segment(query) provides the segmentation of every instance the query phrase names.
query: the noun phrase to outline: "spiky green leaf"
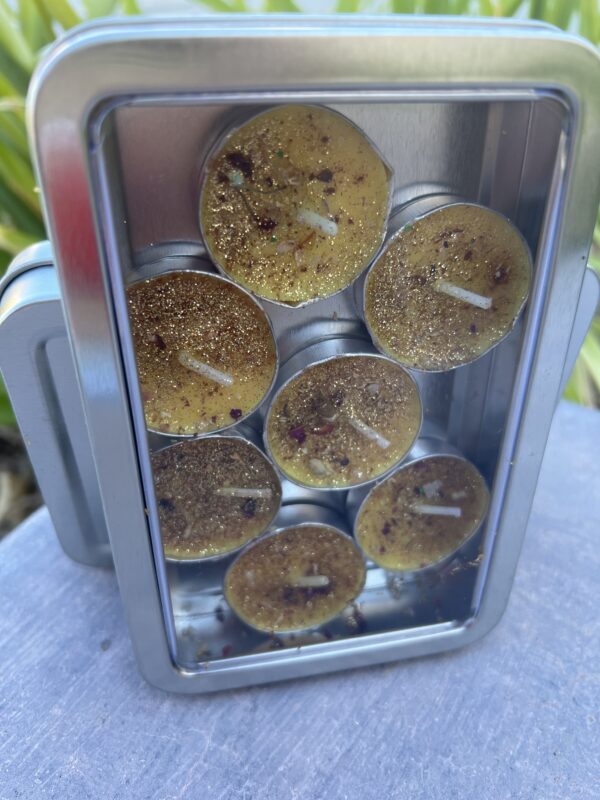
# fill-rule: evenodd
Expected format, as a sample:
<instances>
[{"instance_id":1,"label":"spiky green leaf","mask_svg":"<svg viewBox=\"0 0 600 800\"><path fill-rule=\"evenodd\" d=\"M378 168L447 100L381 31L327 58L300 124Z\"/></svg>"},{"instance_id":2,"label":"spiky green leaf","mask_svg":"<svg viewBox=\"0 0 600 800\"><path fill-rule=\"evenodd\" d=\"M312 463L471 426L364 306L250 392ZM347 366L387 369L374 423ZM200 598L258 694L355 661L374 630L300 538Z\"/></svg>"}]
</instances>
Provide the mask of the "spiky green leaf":
<instances>
[{"instance_id":1,"label":"spiky green leaf","mask_svg":"<svg viewBox=\"0 0 600 800\"><path fill-rule=\"evenodd\" d=\"M83 21L67 0L43 0L43 4L51 16L63 29L67 30Z\"/></svg>"},{"instance_id":2,"label":"spiky green leaf","mask_svg":"<svg viewBox=\"0 0 600 800\"><path fill-rule=\"evenodd\" d=\"M54 33L51 26L50 20L43 6L35 0L18 0L18 15L21 33L27 42L33 53L36 53L54 39Z\"/></svg>"},{"instance_id":3,"label":"spiky green leaf","mask_svg":"<svg viewBox=\"0 0 600 800\"><path fill-rule=\"evenodd\" d=\"M499 7L499 16L509 17L514 16L523 4L523 0L501 0Z\"/></svg>"},{"instance_id":4,"label":"spiky green leaf","mask_svg":"<svg viewBox=\"0 0 600 800\"><path fill-rule=\"evenodd\" d=\"M117 0L83 0L83 5L85 9L87 18L92 19L111 15L114 11L117 4Z\"/></svg>"},{"instance_id":5,"label":"spiky green leaf","mask_svg":"<svg viewBox=\"0 0 600 800\"><path fill-rule=\"evenodd\" d=\"M20 30L17 17L11 8L6 4L6 0L0 0L0 46L5 55L17 65L29 76L35 64L35 54L29 46Z\"/></svg>"},{"instance_id":6,"label":"spiky green leaf","mask_svg":"<svg viewBox=\"0 0 600 800\"><path fill-rule=\"evenodd\" d=\"M136 0L121 0L121 7L124 14L131 15L136 15L141 14L141 10Z\"/></svg>"},{"instance_id":7,"label":"spiky green leaf","mask_svg":"<svg viewBox=\"0 0 600 800\"><path fill-rule=\"evenodd\" d=\"M0 180L4 181L8 188L16 195L31 209L36 213L39 208L39 199L36 189L36 185L31 166L28 160L24 158L0 140Z\"/></svg>"},{"instance_id":8,"label":"spiky green leaf","mask_svg":"<svg viewBox=\"0 0 600 800\"><path fill-rule=\"evenodd\" d=\"M27 136L23 114L23 102L18 98L13 99L0 99L0 136L8 145L14 149L22 156L28 160L29 152Z\"/></svg>"},{"instance_id":9,"label":"spiky green leaf","mask_svg":"<svg viewBox=\"0 0 600 800\"><path fill-rule=\"evenodd\" d=\"M297 13L301 11L298 5L292 0L265 0L264 5L264 10L273 13L286 13L293 12Z\"/></svg>"},{"instance_id":10,"label":"spiky green leaf","mask_svg":"<svg viewBox=\"0 0 600 800\"><path fill-rule=\"evenodd\" d=\"M338 0L336 7L336 12L341 13L355 13L359 10L360 4L360 0Z\"/></svg>"},{"instance_id":11,"label":"spiky green leaf","mask_svg":"<svg viewBox=\"0 0 600 800\"><path fill-rule=\"evenodd\" d=\"M13 256L17 254L22 250L32 244L38 241L38 237L27 234L11 226L0 225L0 248Z\"/></svg>"},{"instance_id":12,"label":"spiky green leaf","mask_svg":"<svg viewBox=\"0 0 600 800\"><path fill-rule=\"evenodd\" d=\"M38 239L45 238L45 232L39 209L34 211L30 208L6 186L6 184L0 179L0 223L6 225L11 225Z\"/></svg>"},{"instance_id":13,"label":"spiky green leaf","mask_svg":"<svg viewBox=\"0 0 600 800\"><path fill-rule=\"evenodd\" d=\"M415 13L417 4L414 0L392 0L391 9L393 13L404 14L410 14Z\"/></svg>"}]
</instances>

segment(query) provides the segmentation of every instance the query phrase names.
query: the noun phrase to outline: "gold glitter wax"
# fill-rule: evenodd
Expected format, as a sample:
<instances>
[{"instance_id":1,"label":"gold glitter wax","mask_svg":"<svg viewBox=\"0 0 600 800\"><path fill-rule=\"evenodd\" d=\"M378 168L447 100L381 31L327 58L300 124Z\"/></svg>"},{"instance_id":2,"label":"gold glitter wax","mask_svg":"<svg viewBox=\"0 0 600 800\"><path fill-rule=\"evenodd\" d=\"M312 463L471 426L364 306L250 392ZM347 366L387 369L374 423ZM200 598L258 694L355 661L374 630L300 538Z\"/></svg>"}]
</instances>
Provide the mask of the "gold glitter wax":
<instances>
[{"instance_id":1,"label":"gold glitter wax","mask_svg":"<svg viewBox=\"0 0 600 800\"><path fill-rule=\"evenodd\" d=\"M390 469L405 456L417 436L421 421L421 402L416 384L404 369L382 357L366 355L336 357L310 366L284 386L276 395L267 417L266 438L272 456L286 477L303 485L319 488L347 488L375 479Z\"/></svg>"},{"instance_id":2,"label":"gold glitter wax","mask_svg":"<svg viewBox=\"0 0 600 800\"><path fill-rule=\"evenodd\" d=\"M405 227L390 242L370 270L365 287L365 319L376 343L383 352L408 367L435 371L451 369L476 359L500 341L511 329L528 295L531 277L531 266L528 248L516 228L499 214L474 205L458 204L435 211Z\"/></svg>"},{"instance_id":3,"label":"gold glitter wax","mask_svg":"<svg viewBox=\"0 0 600 800\"><path fill-rule=\"evenodd\" d=\"M351 539L332 527L318 524L305 524L288 528L259 540L240 555L228 571L225 581L225 597L230 606L241 619L256 629L267 632L287 632L308 628L322 624L339 614L362 590L365 580L365 566L362 556Z\"/></svg>"},{"instance_id":4,"label":"gold glitter wax","mask_svg":"<svg viewBox=\"0 0 600 800\"><path fill-rule=\"evenodd\" d=\"M152 454L151 458L161 531L166 556L177 559L195 559L216 556L236 550L253 538L264 532L271 523L279 507L281 496L281 487L273 466L263 454L249 442L237 437L210 437L183 441Z\"/></svg>"},{"instance_id":5,"label":"gold glitter wax","mask_svg":"<svg viewBox=\"0 0 600 800\"><path fill-rule=\"evenodd\" d=\"M477 529L487 513L489 497L485 481L475 467L464 459L446 455L422 458L399 469L370 492L360 509L354 527L356 540L367 556L379 565L393 571L414 571L435 564L454 552Z\"/></svg>"},{"instance_id":6,"label":"gold glitter wax","mask_svg":"<svg viewBox=\"0 0 600 800\"><path fill-rule=\"evenodd\" d=\"M200 217L204 240L213 258L229 276L260 297L294 305L333 294L348 286L373 259L382 243L385 234L390 193L390 176L381 158L361 132L342 116L325 108L297 105L285 105L270 110L252 119L228 137L208 165L201 194Z\"/></svg>"},{"instance_id":7,"label":"gold glitter wax","mask_svg":"<svg viewBox=\"0 0 600 800\"><path fill-rule=\"evenodd\" d=\"M151 429L170 434L192 435L221 429L243 418L258 406L268 392L276 370L276 347L266 315L248 295L232 284L216 276L195 272L172 272L131 286L127 291L131 326L147 425Z\"/></svg>"}]
</instances>

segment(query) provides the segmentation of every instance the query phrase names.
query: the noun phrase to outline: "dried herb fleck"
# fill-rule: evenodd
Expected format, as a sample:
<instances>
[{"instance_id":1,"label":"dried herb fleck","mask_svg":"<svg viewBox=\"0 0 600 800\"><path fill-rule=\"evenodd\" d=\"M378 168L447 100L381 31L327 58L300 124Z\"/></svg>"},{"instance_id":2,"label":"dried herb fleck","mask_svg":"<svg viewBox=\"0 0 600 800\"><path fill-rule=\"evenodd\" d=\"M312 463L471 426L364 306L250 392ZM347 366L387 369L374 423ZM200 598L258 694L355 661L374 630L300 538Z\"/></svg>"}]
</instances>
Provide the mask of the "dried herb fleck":
<instances>
[{"instance_id":1,"label":"dried herb fleck","mask_svg":"<svg viewBox=\"0 0 600 800\"><path fill-rule=\"evenodd\" d=\"M254 518L256 511L256 500L252 498L248 498L242 505L241 509L243 516L249 519Z\"/></svg>"},{"instance_id":2,"label":"dried herb fleck","mask_svg":"<svg viewBox=\"0 0 600 800\"><path fill-rule=\"evenodd\" d=\"M251 179L253 172L253 164L251 158L243 153L238 151L234 151L226 155L227 162L234 168L240 171L246 179Z\"/></svg>"},{"instance_id":3,"label":"dried herb fleck","mask_svg":"<svg viewBox=\"0 0 600 800\"><path fill-rule=\"evenodd\" d=\"M333 177L333 172L329 169L324 169L315 175L317 180L327 183L331 181Z\"/></svg>"}]
</instances>

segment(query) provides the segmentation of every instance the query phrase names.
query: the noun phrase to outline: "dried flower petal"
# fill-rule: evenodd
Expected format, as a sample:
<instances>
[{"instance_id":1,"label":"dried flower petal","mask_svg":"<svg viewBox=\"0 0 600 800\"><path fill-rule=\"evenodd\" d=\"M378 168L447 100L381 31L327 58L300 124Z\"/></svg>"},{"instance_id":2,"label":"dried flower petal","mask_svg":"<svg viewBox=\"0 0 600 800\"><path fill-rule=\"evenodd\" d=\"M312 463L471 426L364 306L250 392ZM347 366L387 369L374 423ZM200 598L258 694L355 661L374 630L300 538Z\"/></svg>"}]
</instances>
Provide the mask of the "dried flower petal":
<instances>
[{"instance_id":1,"label":"dried flower petal","mask_svg":"<svg viewBox=\"0 0 600 800\"><path fill-rule=\"evenodd\" d=\"M292 438L296 440L300 445L304 443L306 439L306 432L304 426L299 426L290 430L288 435Z\"/></svg>"},{"instance_id":2,"label":"dried flower petal","mask_svg":"<svg viewBox=\"0 0 600 800\"><path fill-rule=\"evenodd\" d=\"M314 435L322 436L330 434L334 429L334 425L331 421L313 430Z\"/></svg>"}]
</instances>

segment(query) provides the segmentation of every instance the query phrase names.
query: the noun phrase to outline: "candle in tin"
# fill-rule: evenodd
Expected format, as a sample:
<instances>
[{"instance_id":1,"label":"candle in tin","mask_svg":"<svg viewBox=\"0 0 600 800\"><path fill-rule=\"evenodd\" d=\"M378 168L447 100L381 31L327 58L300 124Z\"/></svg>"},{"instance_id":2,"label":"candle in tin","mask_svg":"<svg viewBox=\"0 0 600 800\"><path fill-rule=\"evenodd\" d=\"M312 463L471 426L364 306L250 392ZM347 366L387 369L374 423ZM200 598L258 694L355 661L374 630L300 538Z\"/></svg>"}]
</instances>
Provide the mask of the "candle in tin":
<instances>
[{"instance_id":1,"label":"candle in tin","mask_svg":"<svg viewBox=\"0 0 600 800\"><path fill-rule=\"evenodd\" d=\"M324 489L343 489L362 484L381 476L401 460L410 449L419 431L422 411L419 393L414 381L404 369L388 359L375 355L347 355L332 358L312 364L288 381L277 393L269 409L265 430L265 442L276 464L289 479L305 486Z\"/></svg>"},{"instance_id":2,"label":"candle in tin","mask_svg":"<svg viewBox=\"0 0 600 800\"><path fill-rule=\"evenodd\" d=\"M360 507L354 525L355 537L363 552L377 564L391 571L410 572L437 564L457 551L479 528L488 510L489 494L484 479L474 465L462 458L449 455L432 455L412 462L400 468L370 491Z\"/></svg>"},{"instance_id":3,"label":"candle in tin","mask_svg":"<svg viewBox=\"0 0 600 800\"><path fill-rule=\"evenodd\" d=\"M161 531L165 554L168 558L186 560L209 558L232 552L264 532L271 523L279 507L281 496L281 486L275 470L267 458L251 443L240 437L215 436L199 439L189 439L170 446L152 454L151 458Z\"/></svg>"},{"instance_id":4,"label":"candle in tin","mask_svg":"<svg viewBox=\"0 0 600 800\"><path fill-rule=\"evenodd\" d=\"M286 528L266 536L254 543L239 555L227 572L224 588L226 600L237 615L250 626L265 632L287 632L309 628L325 623L337 615L361 593L366 577L364 560L352 539L330 525L306 523Z\"/></svg>"},{"instance_id":5,"label":"candle in tin","mask_svg":"<svg viewBox=\"0 0 600 800\"><path fill-rule=\"evenodd\" d=\"M391 186L389 170L370 142L353 124L336 112L321 107L298 105L283 105L259 114L225 138L205 168L200 204L200 218L204 241L213 259L227 275L262 298L293 305L328 296L346 288L372 260L382 243L386 228Z\"/></svg>"},{"instance_id":6,"label":"candle in tin","mask_svg":"<svg viewBox=\"0 0 600 800\"><path fill-rule=\"evenodd\" d=\"M364 317L375 343L381 351L408 367L431 371L447 370L473 361L498 343L512 328L528 296L531 274L531 259L526 243L517 229L500 214L477 205L458 203L435 210L405 226L391 239L368 273L364 291Z\"/></svg>"},{"instance_id":7,"label":"candle in tin","mask_svg":"<svg viewBox=\"0 0 600 800\"><path fill-rule=\"evenodd\" d=\"M166 273L132 285L127 290L131 326L147 425L150 429L173 435L194 435L225 428L244 418L258 406L269 391L277 369L277 351L270 325L265 313L249 294L221 277L201 272L179 271Z\"/></svg>"}]
</instances>

